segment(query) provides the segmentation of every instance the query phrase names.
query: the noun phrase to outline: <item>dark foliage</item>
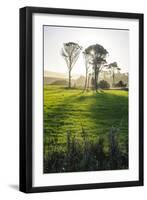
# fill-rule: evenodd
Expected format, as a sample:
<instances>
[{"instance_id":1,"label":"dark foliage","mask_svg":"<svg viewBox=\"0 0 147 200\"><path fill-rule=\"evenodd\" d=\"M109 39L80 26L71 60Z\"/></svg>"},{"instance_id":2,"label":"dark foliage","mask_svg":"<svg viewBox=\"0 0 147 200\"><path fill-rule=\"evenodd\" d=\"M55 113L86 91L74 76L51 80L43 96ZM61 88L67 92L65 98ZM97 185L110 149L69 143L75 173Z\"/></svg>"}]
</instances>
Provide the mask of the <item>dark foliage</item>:
<instances>
[{"instance_id":1,"label":"dark foliage","mask_svg":"<svg viewBox=\"0 0 147 200\"><path fill-rule=\"evenodd\" d=\"M119 82L115 84L115 87L126 87L127 83L126 85L121 79Z\"/></svg>"},{"instance_id":2,"label":"dark foliage","mask_svg":"<svg viewBox=\"0 0 147 200\"><path fill-rule=\"evenodd\" d=\"M110 88L110 84L106 81L105 80L101 80L98 84L98 87L102 89L109 89Z\"/></svg>"},{"instance_id":3,"label":"dark foliage","mask_svg":"<svg viewBox=\"0 0 147 200\"><path fill-rule=\"evenodd\" d=\"M86 171L111 170L122 169L127 169L128 167L128 152L128 146L124 147L125 151L121 150L121 149L118 144L118 129L112 127L109 132L107 138L99 137L95 140L93 141L89 139L88 135L82 126L81 135L81 140L78 140L75 135L72 135L70 131L67 131L66 147L66 151L60 150L62 151L58 151L57 152L56 147L57 144L55 140L52 144L54 146L52 151L47 153L49 154L44 158L44 173L69 172ZM106 151L104 144L108 142L108 147ZM51 146L51 143L47 144Z\"/></svg>"}]
</instances>

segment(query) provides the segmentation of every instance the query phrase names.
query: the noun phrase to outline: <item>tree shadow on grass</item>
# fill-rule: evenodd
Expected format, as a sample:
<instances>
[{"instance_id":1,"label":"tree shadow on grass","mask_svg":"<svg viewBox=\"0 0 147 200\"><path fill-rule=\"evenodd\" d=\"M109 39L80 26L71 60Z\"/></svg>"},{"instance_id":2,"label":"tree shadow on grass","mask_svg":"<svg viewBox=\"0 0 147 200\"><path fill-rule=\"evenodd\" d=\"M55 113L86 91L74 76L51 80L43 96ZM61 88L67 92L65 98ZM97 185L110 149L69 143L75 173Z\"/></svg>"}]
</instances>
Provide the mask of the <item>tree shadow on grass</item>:
<instances>
[{"instance_id":1,"label":"tree shadow on grass","mask_svg":"<svg viewBox=\"0 0 147 200\"><path fill-rule=\"evenodd\" d=\"M101 134L106 134L107 132L112 126L120 128L120 133L123 133L123 128L126 129L125 138L123 142L121 141L124 146L128 141L128 134L126 134L128 130L128 97L124 96L114 92L114 94L109 92L99 93L92 92L86 93L79 92L78 94L73 94L69 96L66 96L57 103L59 104L52 106L54 107L49 108L45 114L45 118L44 125L46 122L49 129L44 131L44 136L49 135L47 136L55 138L66 135L67 131L71 131L71 127L76 127L78 123L82 125L87 133L91 135L94 128L97 136ZM86 129L87 124L84 120L84 118L88 118L88 120L92 122L92 128ZM59 151L62 150L61 144L59 144ZM79 119L75 122L75 115ZM65 143L62 148L66 148ZM121 122L123 118L123 123ZM46 124L44 127L45 128Z\"/></svg>"},{"instance_id":2,"label":"tree shadow on grass","mask_svg":"<svg viewBox=\"0 0 147 200\"><path fill-rule=\"evenodd\" d=\"M89 94L81 93L81 92L77 94L73 94L67 97L64 97L62 101L57 105L55 105L50 110L49 108L46 114L45 120L49 120L50 125L57 127L59 129L61 129L66 124L64 122L68 121L69 125L74 125L72 121L72 116L75 112L79 111L79 112L81 116L81 122L82 120L82 111L84 116L85 112L85 110L90 113L89 116L90 120L94 122L95 124L99 124L100 119L101 121L106 121L109 127L115 123L121 121L122 117L127 115L128 109L128 100L127 96L119 96L115 94L101 93L93 93ZM87 108L84 110L85 106ZM71 121L69 120L71 117Z\"/></svg>"},{"instance_id":3,"label":"tree shadow on grass","mask_svg":"<svg viewBox=\"0 0 147 200\"><path fill-rule=\"evenodd\" d=\"M126 96L120 96L115 94L105 93L96 93L89 96L84 95L82 96L78 96L76 99L77 103L81 103L81 104L88 101L89 102L88 109L91 114L91 119L97 122L101 118L105 119L108 123L109 119L111 121L121 121L121 120L123 116L127 117L128 111L128 97ZM114 125L113 123L112 125Z\"/></svg>"},{"instance_id":4,"label":"tree shadow on grass","mask_svg":"<svg viewBox=\"0 0 147 200\"><path fill-rule=\"evenodd\" d=\"M83 93L79 92L81 93L71 95L63 98L58 104L53 106L53 107L48 109L46 113L44 113L44 138L49 137L63 137L64 134L66 134L66 131L74 129L74 130L81 129L81 123L86 130L90 135L94 132L98 135L106 133L110 127L115 126L113 127L118 127L122 130L128 131L128 96L121 96L105 92L103 93ZM87 124L87 119L91 123ZM128 139L123 139L126 140Z\"/></svg>"}]
</instances>

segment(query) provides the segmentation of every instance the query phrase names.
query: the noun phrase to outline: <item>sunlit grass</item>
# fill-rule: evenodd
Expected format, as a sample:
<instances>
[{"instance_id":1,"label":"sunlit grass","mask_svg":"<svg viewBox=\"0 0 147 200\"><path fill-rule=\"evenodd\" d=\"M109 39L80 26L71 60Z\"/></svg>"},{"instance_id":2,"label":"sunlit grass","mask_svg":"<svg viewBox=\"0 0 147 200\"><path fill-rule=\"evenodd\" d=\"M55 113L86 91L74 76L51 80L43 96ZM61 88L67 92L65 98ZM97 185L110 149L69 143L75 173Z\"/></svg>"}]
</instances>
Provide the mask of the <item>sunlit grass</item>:
<instances>
[{"instance_id":1,"label":"sunlit grass","mask_svg":"<svg viewBox=\"0 0 147 200\"><path fill-rule=\"evenodd\" d=\"M44 150L45 154L48 150L47 149L48 141L51 139L55 139L57 144L58 144L57 148L65 149L66 134L69 129L71 133L76 134L76 137L80 140L81 136L80 134L82 126L83 126L89 137L93 140L98 136L107 134L109 130L112 126L119 128L119 135L120 145L127 143L128 137L128 92L120 90L107 90L97 93L91 91L83 93L81 89L68 89L63 87L51 85L45 85L44 88L44 143L45 147Z\"/></svg>"}]
</instances>

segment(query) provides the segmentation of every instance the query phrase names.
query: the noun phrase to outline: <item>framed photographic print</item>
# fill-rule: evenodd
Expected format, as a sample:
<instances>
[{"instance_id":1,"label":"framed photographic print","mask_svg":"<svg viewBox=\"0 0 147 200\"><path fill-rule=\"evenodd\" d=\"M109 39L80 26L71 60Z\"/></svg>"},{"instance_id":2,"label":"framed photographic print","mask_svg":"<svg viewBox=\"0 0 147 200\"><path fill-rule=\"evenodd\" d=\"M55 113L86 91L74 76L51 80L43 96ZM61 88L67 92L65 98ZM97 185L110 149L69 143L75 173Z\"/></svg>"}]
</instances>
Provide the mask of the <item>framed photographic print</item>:
<instances>
[{"instance_id":1,"label":"framed photographic print","mask_svg":"<svg viewBox=\"0 0 147 200\"><path fill-rule=\"evenodd\" d=\"M143 14L80 10L76 10L49 8L26 7L20 9L20 191L29 193L34 192L45 192L69 190L106 188L130 186L139 186L143 185Z\"/></svg>"}]
</instances>

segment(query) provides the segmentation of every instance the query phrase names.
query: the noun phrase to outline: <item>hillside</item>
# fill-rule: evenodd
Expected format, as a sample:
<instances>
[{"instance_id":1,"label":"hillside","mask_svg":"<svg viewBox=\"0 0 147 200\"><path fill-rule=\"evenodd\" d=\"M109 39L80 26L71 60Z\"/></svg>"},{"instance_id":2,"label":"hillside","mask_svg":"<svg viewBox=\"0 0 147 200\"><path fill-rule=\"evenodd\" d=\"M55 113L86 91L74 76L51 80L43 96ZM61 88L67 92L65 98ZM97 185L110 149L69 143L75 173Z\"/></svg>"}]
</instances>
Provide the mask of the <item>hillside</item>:
<instances>
[{"instance_id":1,"label":"hillside","mask_svg":"<svg viewBox=\"0 0 147 200\"><path fill-rule=\"evenodd\" d=\"M51 77L56 78L60 78L64 79L68 77L67 76L65 73L59 73L57 72L47 71L45 69L44 73L44 77Z\"/></svg>"}]
</instances>

